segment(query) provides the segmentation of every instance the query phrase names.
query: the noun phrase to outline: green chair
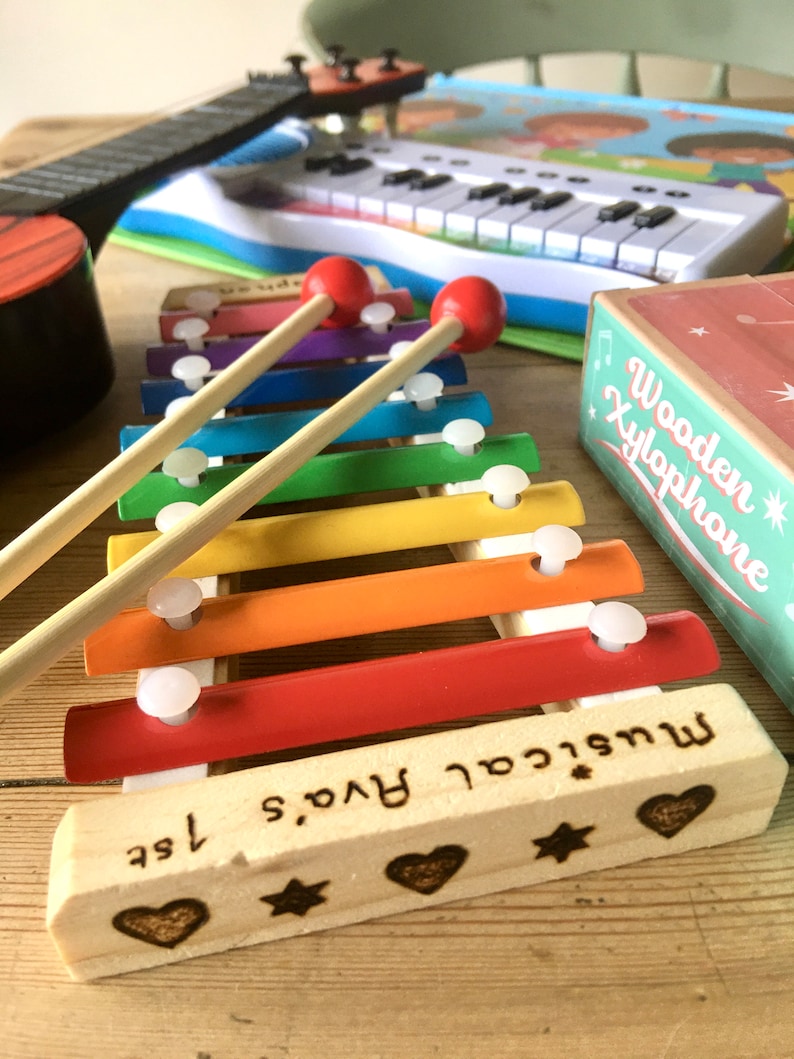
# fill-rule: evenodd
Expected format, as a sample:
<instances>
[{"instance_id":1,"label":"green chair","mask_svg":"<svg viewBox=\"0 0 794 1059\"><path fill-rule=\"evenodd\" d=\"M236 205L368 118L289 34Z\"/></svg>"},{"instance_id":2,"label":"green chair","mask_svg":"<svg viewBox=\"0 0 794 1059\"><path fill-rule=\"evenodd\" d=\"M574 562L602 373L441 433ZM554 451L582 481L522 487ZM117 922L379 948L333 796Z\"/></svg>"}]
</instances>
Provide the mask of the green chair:
<instances>
[{"instance_id":1,"label":"green chair","mask_svg":"<svg viewBox=\"0 0 794 1059\"><path fill-rule=\"evenodd\" d=\"M405 57L424 64L432 72L450 73L471 66L499 60L524 58L528 65L528 84L541 84L540 57L565 53L620 53L623 57L621 83L603 88L633 95L642 94L636 56L642 54L705 61L714 65L706 94L710 98L729 98L729 67L738 66L794 78L794 2L788 0L608 0L380 0L311 0L303 13L305 38L319 55L326 45L341 42L349 54L364 56L378 54L384 46L395 47Z\"/></svg>"}]
</instances>

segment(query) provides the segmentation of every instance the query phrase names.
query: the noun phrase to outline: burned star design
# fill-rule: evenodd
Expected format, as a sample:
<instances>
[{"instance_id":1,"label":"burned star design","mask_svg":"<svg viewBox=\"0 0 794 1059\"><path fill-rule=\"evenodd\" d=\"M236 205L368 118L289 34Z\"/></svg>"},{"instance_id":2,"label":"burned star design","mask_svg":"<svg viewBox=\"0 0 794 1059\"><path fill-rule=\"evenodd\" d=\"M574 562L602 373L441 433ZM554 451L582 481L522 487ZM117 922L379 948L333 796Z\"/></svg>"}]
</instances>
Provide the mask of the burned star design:
<instances>
[{"instance_id":1,"label":"burned star design","mask_svg":"<svg viewBox=\"0 0 794 1059\"><path fill-rule=\"evenodd\" d=\"M579 780L592 778L592 770L590 766L583 764L578 764L571 771L571 776L575 779Z\"/></svg>"},{"instance_id":2,"label":"burned star design","mask_svg":"<svg viewBox=\"0 0 794 1059\"><path fill-rule=\"evenodd\" d=\"M535 860L548 856L553 856L558 863L563 863L573 851L590 847L584 837L594 830L594 826L588 826L581 828L574 828L566 822L562 822L551 835L532 840L534 844L540 848Z\"/></svg>"},{"instance_id":3,"label":"burned star design","mask_svg":"<svg viewBox=\"0 0 794 1059\"><path fill-rule=\"evenodd\" d=\"M318 892L330 882L326 880L315 884L306 885L293 877L282 892L263 896L260 900L273 906L272 917L289 913L299 916L305 916L309 909L328 900Z\"/></svg>"}]
</instances>

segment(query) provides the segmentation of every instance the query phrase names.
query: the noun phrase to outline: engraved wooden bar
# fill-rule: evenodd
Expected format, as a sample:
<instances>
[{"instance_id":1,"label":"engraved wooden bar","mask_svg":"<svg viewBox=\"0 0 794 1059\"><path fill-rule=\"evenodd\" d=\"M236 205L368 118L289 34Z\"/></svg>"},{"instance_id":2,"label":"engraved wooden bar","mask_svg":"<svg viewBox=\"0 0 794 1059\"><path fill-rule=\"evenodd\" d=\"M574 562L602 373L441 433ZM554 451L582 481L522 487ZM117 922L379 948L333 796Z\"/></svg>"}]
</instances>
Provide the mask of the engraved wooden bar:
<instances>
[{"instance_id":1,"label":"engraved wooden bar","mask_svg":"<svg viewBox=\"0 0 794 1059\"><path fill-rule=\"evenodd\" d=\"M162 790L72 806L59 826L53 849L47 924L73 978L91 979L430 905L744 837L763 830L778 799L787 770L785 762L736 693L725 685L706 686L552 717L529 717L255 769Z\"/></svg>"}]
</instances>

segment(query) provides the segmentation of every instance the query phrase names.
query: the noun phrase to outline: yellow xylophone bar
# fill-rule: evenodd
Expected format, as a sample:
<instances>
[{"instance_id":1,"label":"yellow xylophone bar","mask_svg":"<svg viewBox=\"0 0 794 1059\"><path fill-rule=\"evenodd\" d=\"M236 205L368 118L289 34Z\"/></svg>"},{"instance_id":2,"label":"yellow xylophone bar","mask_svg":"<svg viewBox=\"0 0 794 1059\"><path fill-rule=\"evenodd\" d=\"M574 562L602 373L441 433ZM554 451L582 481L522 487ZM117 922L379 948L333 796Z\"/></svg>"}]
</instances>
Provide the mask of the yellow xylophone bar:
<instances>
[{"instance_id":1,"label":"yellow xylophone bar","mask_svg":"<svg viewBox=\"0 0 794 1059\"><path fill-rule=\"evenodd\" d=\"M529 533L546 524L581 525L586 521L582 502L568 481L529 485L520 495L517 506L508 510L497 507L486 492L394 501L353 507L241 520L227 527L172 571L173 575L191 578L247 571L391 551L427 547L472 539ZM108 539L108 571L114 572L161 537L156 530L112 536Z\"/></svg>"},{"instance_id":2,"label":"yellow xylophone bar","mask_svg":"<svg viewBox=\"0 0 794 1059\"><path fill-rule=\"evenodd\" d=\"M91 675L173 664L213 656L224 656L343 637L521 610L560 605L643 591L643 577L638 563L623 541L610 541L586 546L578 558L567 563L561 574L549 577L535 570L531 554L447 564L275 588L205 600L199 622L188 630L175 630L144 608L125 610L84 641L86 670Z\"/></svg>"}]
</instances>

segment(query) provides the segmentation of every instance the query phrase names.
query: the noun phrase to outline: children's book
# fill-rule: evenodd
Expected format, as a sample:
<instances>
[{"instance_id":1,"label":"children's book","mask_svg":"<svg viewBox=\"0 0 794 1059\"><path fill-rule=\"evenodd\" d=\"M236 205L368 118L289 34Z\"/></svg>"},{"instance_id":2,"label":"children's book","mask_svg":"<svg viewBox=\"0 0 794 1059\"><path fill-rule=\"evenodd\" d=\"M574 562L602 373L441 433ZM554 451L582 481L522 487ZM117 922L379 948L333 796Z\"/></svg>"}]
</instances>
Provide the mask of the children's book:
<instances>
[{"instance_id":1,"label":"children's book","mask_svg":"<svg viewBox=\"0 0 794 1059\"><path fill-rule=\"evenodd\" d=\"M594 93L476 81L437 75L423 92L403 101L398 118L400 135L497 153L633 173L639 176L672 178L785 196L794 202L794 114L727 106Z\"/></svg>"}]
</instances>

